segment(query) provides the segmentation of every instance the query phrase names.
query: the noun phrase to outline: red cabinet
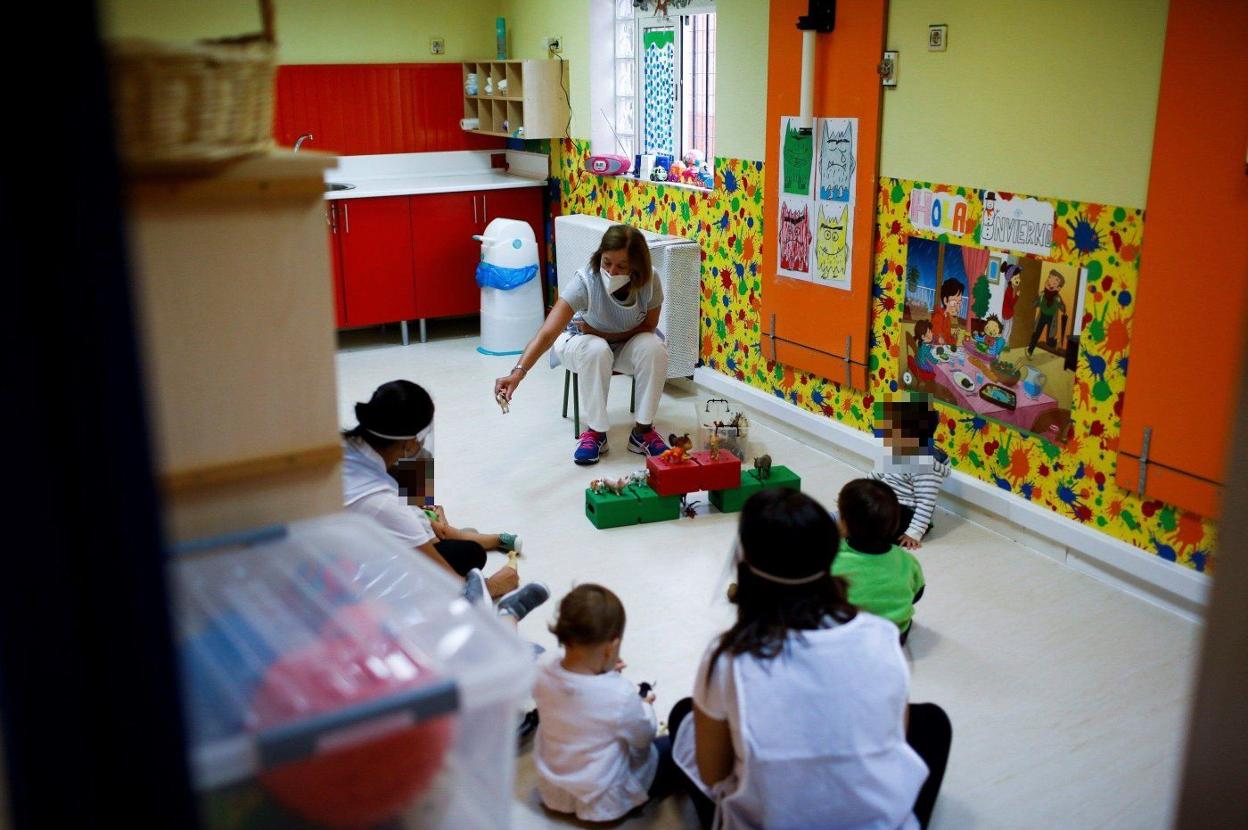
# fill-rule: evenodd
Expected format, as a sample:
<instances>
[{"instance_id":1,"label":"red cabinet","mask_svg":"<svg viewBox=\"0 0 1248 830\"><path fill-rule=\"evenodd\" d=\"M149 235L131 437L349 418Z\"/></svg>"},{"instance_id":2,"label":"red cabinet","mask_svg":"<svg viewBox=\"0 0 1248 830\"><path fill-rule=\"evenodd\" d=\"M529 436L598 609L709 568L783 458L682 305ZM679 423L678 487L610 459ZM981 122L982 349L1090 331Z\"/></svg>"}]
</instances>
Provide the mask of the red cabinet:
<instances>
[{"instance_id":1,"label":"red cabinet","mask_svg":"<svg viewBox=\"0 0 1248 830\"><path fill-rule=\"evenodd\" d=\"M480 312L480 291L474 277L482 246L472 236L482 234L489 221L499 217L523 220L532 227L538 240L540 264L545 262L543 201L541 187L458 192L407 196L331 200L327 207L337 324L339 328L365 326L407 320L472 315Z\"/></svg>"},{"instance_id":2,"label":"red cabinet","mask_svg":"<svg viewBox=\"0 0 1248 830\"><path fill-rule=\"evenodd\" d=\"M481 195L472 191L410 196L411 236L413 243L413 269L416 289L418 318L433 318L477 314L480 309L480 290L475 281L475 269L480 257L480 243L472 238L483 230Z\"/></svg>"},{"instance_id":3,"label":"red cabinet","mask_svg":"<svg viewBox=\"0 0 1248 830\"><path fill-rule=\"evenodd\" d=\"M364 326L415 318L418 314L412 267L412 245L407 196L338 200L338 237L344 285L345 317L347 326Z\"/></svg>"}]
</instances>

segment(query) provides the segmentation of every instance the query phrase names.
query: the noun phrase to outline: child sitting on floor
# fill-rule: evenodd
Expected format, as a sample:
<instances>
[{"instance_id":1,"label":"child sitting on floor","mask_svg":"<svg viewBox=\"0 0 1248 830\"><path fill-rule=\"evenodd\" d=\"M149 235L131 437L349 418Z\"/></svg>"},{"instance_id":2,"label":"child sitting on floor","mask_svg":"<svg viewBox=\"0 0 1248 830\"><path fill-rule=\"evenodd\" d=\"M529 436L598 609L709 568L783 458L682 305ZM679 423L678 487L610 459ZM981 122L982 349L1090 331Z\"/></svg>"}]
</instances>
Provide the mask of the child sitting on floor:
<instances>
[{"instance_id":1,"label":"child sitting on floor","mask_svg":"<svg viewBox=\"0 0 1248 830\"><path fill-rule=\"evenodd\" d=\"M624 679L619 654L626 614L618 597L605 587L587 583L573 589L560 603L557 621L551 628L564 650L564 657L539 669L533 693L540 717L534 755L539 778L538 789L543 803L554 812L573 813L583 821L610 821L618 819L653 796L663 796L675 779L669 737L657 737L652 692L641 697L638 686Z\"/></svg>"},{"instance_id":2,"label":"child sitting on floor","mask_svg":"<svg viewBox=\"0 0 1248 830\"><path fill-rule=\"evenodd\" d=\"M910 550L919 549L923 537L931 528L931 520L940 489L951 470L947 463L948 456L933 446L933 438L940 419L925 396L877 403L875 433L891 451L879 461L872 478L882 481L895 492L901 511L897 544Z\"/></svg>"},{"instance_id":3,"label":"child sitting on floor","mask_svg":"<svg viewBox=\"0 0 1248 830\"><path fill-rule=\"evenodd\" d=\"M842 537L838 554L832 563L831 574L847 579L849 585L848 598L850 603L869 612L890 620L899 627L901 644L905 645L910 629L915 605L923 594L925 583L921 566L915 556L895 543L900 512L896 494L882 482L870 479L858 479L848 483L841 491L838 500L839 525Z\"/></svg>"}]
</instances>

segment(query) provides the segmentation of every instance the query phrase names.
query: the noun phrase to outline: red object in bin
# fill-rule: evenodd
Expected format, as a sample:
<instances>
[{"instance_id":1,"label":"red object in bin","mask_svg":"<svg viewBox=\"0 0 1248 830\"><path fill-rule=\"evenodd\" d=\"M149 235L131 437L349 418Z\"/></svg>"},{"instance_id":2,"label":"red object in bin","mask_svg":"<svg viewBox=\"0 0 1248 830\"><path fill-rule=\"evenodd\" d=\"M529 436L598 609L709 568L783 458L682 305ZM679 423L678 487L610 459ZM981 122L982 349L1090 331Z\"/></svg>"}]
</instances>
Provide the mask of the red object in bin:
<instances>
[{"instance_id":1,"label":"red object in bin","mask_svg":"<svg viewBox=\"0 0 1248 830\"><path fill-rule=\"evenodd\" d=\"M655 456L650 456L645 460L649 474L648 484L661 496L679 495L703 489L702 484L702 469L696 461L690 460L674 462Z\"/></svg>"},{"instance_id":2,"label":"red object in bin","mask_svg":"<svg viewBox=\"0 0 1248 830\"><path fill-rule=\"evenodd\" d=\"M283 764L260 773L260 782L276 801L303 818L334 830L364 830L396 818L431 786L442 767L455 735L455 715L448 714L346 745L325 748L308 758ZM378 614L362 604L339 607L318 638L272 663L256 693L252 709L261 728L364 701L436 678L383 629ZM413 676L401 679L388 671L378 674L377 664L386 667L388 658L407 663ZM352 677L349 685L336 682L344 671Z\"/></svg>"},{"instance_id":3,"label":"red object in bin","mask_svg":"<svg viewBox=\"0 0 1248 830\"><path fill-rule=\"evenodd\" d=\"M701 470L699 479L700 485L697 489L705 491L735 489L741 485L741 460L726 450L720 450L718 460L711 460L709 451L700 451L692 454L692 458L697 461Z\"/></svg>"}]
</instances>

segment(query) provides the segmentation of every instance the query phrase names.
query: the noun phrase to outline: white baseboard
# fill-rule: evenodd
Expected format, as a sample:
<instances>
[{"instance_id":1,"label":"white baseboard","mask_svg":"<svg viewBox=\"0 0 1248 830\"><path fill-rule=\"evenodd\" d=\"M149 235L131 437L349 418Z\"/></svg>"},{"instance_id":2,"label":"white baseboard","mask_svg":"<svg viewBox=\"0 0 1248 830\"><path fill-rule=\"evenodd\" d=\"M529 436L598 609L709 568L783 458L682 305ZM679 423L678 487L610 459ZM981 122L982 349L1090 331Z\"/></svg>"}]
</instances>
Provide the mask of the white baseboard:
<instances>
[{"instance_id":1,"label":"white baseboard","mask_svg":"<svg viewBox=\"0 0 1248 830\"><path fill-rule=\"evenodd\" d=\"M963 517L1061 563L1188 620L1201 622L1208 601L1210 582L1208 575L1167 561L956 470L946 482L941 509ZM694 383L749 407L766 421L800 431L822 443L832 455L859 469L870 470L883 449L873 436L794 406L786 401L710 369L701 366L695 370Z\"/></svg>"}]
</instances>

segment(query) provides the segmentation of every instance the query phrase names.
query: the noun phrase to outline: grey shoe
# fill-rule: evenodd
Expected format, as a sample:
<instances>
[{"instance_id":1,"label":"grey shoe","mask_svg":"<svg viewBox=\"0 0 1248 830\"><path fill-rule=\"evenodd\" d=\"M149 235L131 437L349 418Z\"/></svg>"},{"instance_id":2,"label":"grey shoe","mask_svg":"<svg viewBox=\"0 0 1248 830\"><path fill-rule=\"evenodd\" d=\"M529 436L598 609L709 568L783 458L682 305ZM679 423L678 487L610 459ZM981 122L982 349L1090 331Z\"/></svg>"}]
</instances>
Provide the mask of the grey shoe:
<instances>
[{"instance_id":1,"label":"grey shoe","mask_svg":"<svg viewBox=\"0 0 1248 830\"><path fill-rule=\"evenodd\" d=\"M461 594L470 604L489 604L489 593L485 579L479 569L474 568L469 571L465 578L465 584Z\"/></svg>"},{"instance_id":2,"label":"grey shoe","mask_svg":"<svg viewBox=\"0 0 1248 830\"><path fill-rule=\"evenodd\" d=\"M509 615L520 621L529 613L549 599L550 592L547 586L539 582L533 582L507 594L498 601L497 606L499 615Z\"/></svg>"}]
</instances>

